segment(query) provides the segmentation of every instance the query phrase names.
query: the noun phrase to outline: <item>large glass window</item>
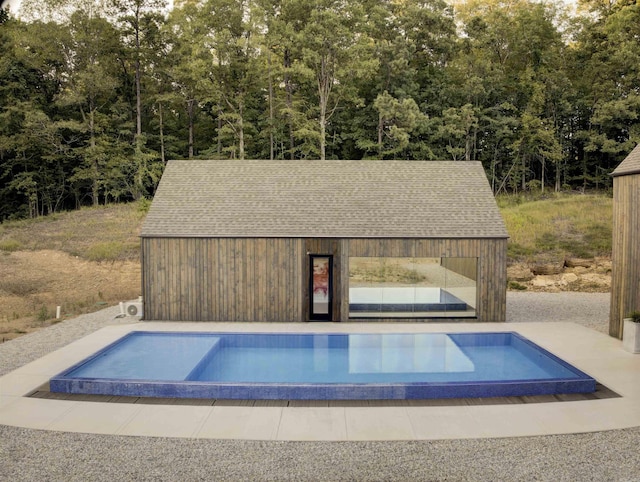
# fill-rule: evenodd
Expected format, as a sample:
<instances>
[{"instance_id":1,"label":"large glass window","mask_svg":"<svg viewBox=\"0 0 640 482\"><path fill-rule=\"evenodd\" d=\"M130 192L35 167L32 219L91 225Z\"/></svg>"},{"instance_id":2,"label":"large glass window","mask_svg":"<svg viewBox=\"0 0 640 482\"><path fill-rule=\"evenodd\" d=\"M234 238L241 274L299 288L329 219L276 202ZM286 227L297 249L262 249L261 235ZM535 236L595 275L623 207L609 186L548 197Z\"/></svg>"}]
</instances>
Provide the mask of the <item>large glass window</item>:
<instances>
[{"instance_id":1,"label":"large glass window","mask_svg":"<svg viewBox=\"0 0 640 482\"><path fill-rule=\"evenodd\" d=\"M477 258L415 258L393 257L349 257L349 317L354 318L364 318L413 317L417 318L438 317L475 317L476 311Z\"/></svg>"}]
</instances>

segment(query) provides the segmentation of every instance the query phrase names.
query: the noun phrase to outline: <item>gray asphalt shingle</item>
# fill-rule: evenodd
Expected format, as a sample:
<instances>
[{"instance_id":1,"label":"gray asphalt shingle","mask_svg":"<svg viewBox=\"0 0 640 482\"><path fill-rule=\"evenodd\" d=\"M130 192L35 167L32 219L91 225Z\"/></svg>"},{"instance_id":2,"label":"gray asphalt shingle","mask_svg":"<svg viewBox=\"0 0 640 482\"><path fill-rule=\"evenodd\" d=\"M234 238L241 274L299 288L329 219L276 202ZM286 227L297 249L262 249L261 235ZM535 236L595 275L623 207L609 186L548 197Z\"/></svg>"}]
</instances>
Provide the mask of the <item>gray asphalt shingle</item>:
<instances>
[{"instance_id":1,"label":"gray asphalt shingle","mask_svg":"<svg viewBox=\"0 0 640 482\"><path fill-rule=\"evenodd\" d=\"M424 161L333 161L187 160L169 161L142 229L142 237L255 237L390 238L506 238L507 232L480 162Z\"/></svg>"},{"instance_id":2,"label":"gray asphalt shingle","mask_svg":"<svg viewBox=\"0 0 640 482\"><path fill-rule=\"evenodd\" d=\"M640 144L638 144L632 151L612 173L613 176L627 175L629 174L640 173Z\"/></svg>"}]
</instances>

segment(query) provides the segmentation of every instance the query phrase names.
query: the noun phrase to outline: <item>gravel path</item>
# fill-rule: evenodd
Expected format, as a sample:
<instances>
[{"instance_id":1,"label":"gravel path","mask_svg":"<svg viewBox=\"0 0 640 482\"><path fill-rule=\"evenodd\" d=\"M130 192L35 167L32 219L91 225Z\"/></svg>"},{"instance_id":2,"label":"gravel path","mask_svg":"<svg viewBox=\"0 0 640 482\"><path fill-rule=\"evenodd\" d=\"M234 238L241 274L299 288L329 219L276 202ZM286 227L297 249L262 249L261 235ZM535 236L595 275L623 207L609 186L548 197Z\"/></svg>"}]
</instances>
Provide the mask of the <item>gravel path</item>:
<instances>
[{"instance_id":1,"label":"gravel path","mask_svg":"<svg viewBox=\"0 0 640 482\"><path fill-rule=\"evenodd\" d=\"M492 481L496 480L601 481L640 480L640 459L637 448L640 441L640 428L586 434L498 439L410 442L269 442L179 439L90 435L42 431L0 426L0 481L42 480L50 481L125 480L232 480L407 480ZM508 293L508 321L572 321L606 332L609 301L608 294L564 293ZM118 313L118 307L73 319L0 345L0 374L3 374L110 323L119 323L112 318Z\"/></svg>"}]
</instances>

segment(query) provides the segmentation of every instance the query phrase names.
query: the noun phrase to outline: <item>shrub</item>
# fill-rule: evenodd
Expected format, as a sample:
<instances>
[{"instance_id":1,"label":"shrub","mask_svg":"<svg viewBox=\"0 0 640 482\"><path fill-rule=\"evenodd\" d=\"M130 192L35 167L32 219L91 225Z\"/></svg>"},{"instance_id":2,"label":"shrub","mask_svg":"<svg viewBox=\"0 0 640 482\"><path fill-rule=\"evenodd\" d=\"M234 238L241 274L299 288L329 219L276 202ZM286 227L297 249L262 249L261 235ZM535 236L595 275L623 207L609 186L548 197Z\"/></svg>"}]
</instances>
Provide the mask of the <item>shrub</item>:
<instances>
[{"instance_id":1,"label":"shrub","mask_svg":"<svg viewBox=\"0 0 640 482\"><path fill-rule=\"evenodd\" d=\"M20 249L22 245L19 241L12 239L3 239L5 240L0 240L0 251L12 252Z\"/></svg>"},{"instance_id":2,"label":"shrub","mask_svg":"<svg viewBox=\"0 0 640 482\"><path fill-rule=\"evenodd\" d=\"M527 183L527 185L528 189L533 192L537 193L542 191L542 184L540 180L532 180Z\"/></svg>"},{"instance_id":3,"label":"shrub","mask_svg":"<svg viewBox=\"0 0 640 482\"><path fill-rule=\"evenodd\" d=\"M92 261L114 261L122 258L126 249L125 245L121 242L117 241L111 241L107 242L103 242L94 244L87 249L86 258Z\"/></svg>"},{"instance_id":4,"label":"shrub","mask_svg":"<svg viewBox=\"0 0 640 482\"><path fill-rule=\"evenodd\" d=\"M508 289L512 290L516 290L520 291L522 290L526 290L527 288L526 286L516 281L509 281L508 284Z\"/></svg>"},{"instance_id":5,"label":"shrub","mask_svg":"<svg viewBox=\"0 0 640 482\"><path fill-rule=\"evenodd\" d=\"M0 290L11 295L23 297L37 293L42 290L42 282L35 280L13 279L12 277L0 280Z\"/></svg>"},{"instance_id":6,"label":"shrub","mask_svg":"<svg viewBox=\"0 0 640 482\"><path fill-rule=\"evenodd\" d=\"M49 314L47 308L43 305L38 311L36 314L36 319L41 322L43 322L49 319Z\"/></svg>"},{"instance_id":7,"label":"shrub","mask_svg":"<svg viewBox=\"0 0 640 482\"><path fill-rule=\"evenodd\" d=\"M624 317L630 319L635 323L640 323L640 311L633 311L628 314Z\"/></svg>"},{"instance_id":8,"label":"shrub","mask_svg":"<svg viewBox=\"0 0 640 482\"><path fill-rule=\"evenodd\" d=\"M145 214L148 212L151 205L151 200L150 200L146 198L141 198L137 203L137 211L140 213Z\"/></svg>"}]
</instances>

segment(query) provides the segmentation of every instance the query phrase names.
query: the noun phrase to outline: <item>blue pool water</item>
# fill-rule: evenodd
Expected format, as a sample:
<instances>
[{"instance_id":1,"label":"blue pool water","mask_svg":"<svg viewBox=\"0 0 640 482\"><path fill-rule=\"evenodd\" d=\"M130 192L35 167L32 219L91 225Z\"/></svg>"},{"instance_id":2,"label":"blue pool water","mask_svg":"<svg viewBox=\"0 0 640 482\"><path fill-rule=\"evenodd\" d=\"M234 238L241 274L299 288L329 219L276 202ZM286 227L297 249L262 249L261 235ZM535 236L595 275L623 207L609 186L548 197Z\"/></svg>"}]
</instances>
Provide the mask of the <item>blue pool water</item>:
<instances>
[{"instance_id":1,"label":"blue pool water","mask_svg":"<svg viewBox=\"0 0 640 482\"><path fill-rule=\"evenodd\" d=\"M50 389L58 392L163 397L253 399L395 399L508 396L594 392L595 380L516 333L396 334L277 334L133 332L51 380Z\"/></svg>"}]
</instances>

